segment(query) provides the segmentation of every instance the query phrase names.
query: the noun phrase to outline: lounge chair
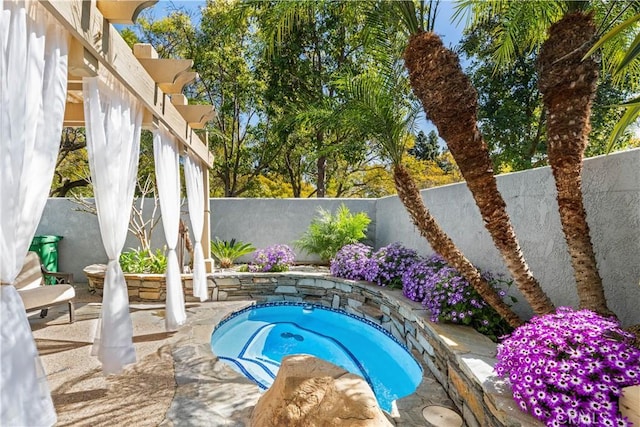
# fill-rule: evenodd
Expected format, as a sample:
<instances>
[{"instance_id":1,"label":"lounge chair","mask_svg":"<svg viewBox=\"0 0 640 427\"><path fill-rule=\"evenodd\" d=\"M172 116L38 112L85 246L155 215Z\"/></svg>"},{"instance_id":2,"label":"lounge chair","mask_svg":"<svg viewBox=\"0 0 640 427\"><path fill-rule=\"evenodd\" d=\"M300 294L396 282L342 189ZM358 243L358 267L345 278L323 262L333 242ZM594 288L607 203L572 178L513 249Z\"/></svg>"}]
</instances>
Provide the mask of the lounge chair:
<instances>
[{"instance_id":1,"label":"lounge chair","mask_svg":"<svg viewBox=\"0 0 640 427\"><path fill-rule=\"evenodd\" d=\"M70 324L75 321L74 305L72 300L75 298L75 291L73 285L73 273L62 273L50 272L43 266L37 253L30 251L27 255L22 269L16 278L14 285L23 301L26 310L29 311L37 309L41 309L40 317L43 318L47 316L48 312L48 307L64 303L68 303ZM46 285L44 277L52 277L55 281L55 285Z\"/></svg>"}]
</instances>

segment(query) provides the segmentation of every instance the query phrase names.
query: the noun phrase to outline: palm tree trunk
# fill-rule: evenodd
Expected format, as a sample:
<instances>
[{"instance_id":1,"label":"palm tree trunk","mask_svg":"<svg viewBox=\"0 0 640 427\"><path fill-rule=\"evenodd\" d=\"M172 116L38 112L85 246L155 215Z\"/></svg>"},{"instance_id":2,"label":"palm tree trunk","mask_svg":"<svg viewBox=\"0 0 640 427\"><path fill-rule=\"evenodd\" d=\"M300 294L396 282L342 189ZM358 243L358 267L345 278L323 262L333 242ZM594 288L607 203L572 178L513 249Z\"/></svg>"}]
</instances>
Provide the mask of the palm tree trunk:
<instances>
[{"instance_id":1,"label":"palm tree trunk","mask_svg":"<svg viewBox=\"0 0 640 427\"><path fill-rule=\"evenodd\" d=\"M485 225L516 283L536 314L545 314L553 311L555 307L532 274L525 260L506 209L506 204L498 190L488 149L477 126L477 93L467 76L462 72L457 55L443 45L440 37L430 32L421 32L411 36L404 55L414 93L421 99L426 115L437 127L440 135L446 142L472 194L479 209Z\"/></svg>"},{"instance_id":2,"label":"palm tree trunk","mask_svg":"<svg viewBox=\"0 0 640 427\"><path fill-rule=\"evenodd\" d=\"M465 257L445 232L441 229L424 204L418 187L404 166L399 164L394 167L394 182L400 199L409 213L413 222L422 236L426 238L432 248L445 259L447 263L458 270L489 305L514 328L522 324L522 321L500 297L491 285L483 279L479 272Z\"/></svg>"},{"instance_id":3,"label":"palm tree trunk","mask_svg":"<svg viewBox=\"0 0 640 427\"><path fill-rule=\"evenodd\" d=\"M595 93L598 74L598 64L591 58L581 60L590 47L596 31L592 15L581 12L575 12L566 15L549 29L549 37L542 47L538 58L539 84L547 114L548 158L556 183L558 207L575 277L580 307L592 310L605 315L613 314L607 305L601 278L598 272L584 207L581 186L581 175L584 151L589 141L591 104Z\"/></svg>"}]
</instances>

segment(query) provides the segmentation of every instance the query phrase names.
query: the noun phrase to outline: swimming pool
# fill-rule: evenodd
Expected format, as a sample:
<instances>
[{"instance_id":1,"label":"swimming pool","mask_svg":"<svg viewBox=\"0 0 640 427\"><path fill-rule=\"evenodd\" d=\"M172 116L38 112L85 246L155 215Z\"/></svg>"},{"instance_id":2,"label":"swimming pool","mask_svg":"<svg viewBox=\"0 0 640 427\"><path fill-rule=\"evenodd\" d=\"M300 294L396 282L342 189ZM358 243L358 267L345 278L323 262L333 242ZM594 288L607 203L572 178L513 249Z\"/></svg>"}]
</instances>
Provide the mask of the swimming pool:
<instances>
[{"instance_id":1,"label":"swimming pool","mask_svg":"<svg viewBox=\"0 0 640 427\"><path fill-rule=\"evenodd\" d=\"M252 306L234 313L215 328L211 338L211 347L214 353L233 368L255 382L262 389L268 389L274 380L283 357L292 354L309 354L328 361L364 378L373 390L382 409L391 411L392 402L415 391L422 378L422 369L402 344L377 324L337 309L333 309L318 305L288 302L277 302Z\"/></svg>"}]
</instances>

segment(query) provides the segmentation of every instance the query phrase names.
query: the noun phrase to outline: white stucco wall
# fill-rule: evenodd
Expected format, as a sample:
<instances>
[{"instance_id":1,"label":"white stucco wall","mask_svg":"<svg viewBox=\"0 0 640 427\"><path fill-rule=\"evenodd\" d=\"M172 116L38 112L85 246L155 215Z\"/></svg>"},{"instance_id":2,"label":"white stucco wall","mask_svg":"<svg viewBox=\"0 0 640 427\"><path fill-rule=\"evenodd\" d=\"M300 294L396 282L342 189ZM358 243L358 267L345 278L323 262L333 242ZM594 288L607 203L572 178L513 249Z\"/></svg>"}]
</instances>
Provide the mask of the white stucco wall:
<instances>
[{"instance_id":1,"label":"white stucco wall","mask_svg":"<svg viewBox=\"0 0 640 427\"><path fill-rule=\"evenodd\" d=\"M375 211L376 199L236 199L210 198L211 224L210 236L212 240L217 237L223 240L234 239L252 243L256 248L263 248L275 244L288 244L295 250L297 262L318 262L317 256L307 254L295 248L293 242L302 236L320 207L333 213L343 202L352 213L365 212L373 220L368 228L368 244L374 244L375 234ZM59 235L64 237L58 244L59 256L59 271L73 272L75 281L83 282L87 280L82 271L85 266L95 263L106 263L107 259L102 243L97 219L95 215L77 211L78 205L72 199L50 198L47 203L36 233L38 235ZM165 243L162 224L158 224L153 232L152 247L162 247ZM124 248L138 248L139 242L129 233ZM153 200L146 200L145 213L150 215L153 209ZM189 224L186 202L182 208L184 221ZM239 259L240 263L252 260L250 254Z\"/></svg>"},{"instance_id":2,"label":"white stucco wall","mask_svg":"<svg viewBox=\"0 0 640 427\"><path fill-rule=\"evenodd\" d=\"M625 325L640 323L640 149L585 160L583 179L585 203L598 264L610 306L618 314ZM425 240L416 232L398 198L393 196L376 199L211 199L211 237L226 240L233 238L252 243L259 248L278 243L290 244L303 233L320 206L333 212L343 201L353 212L366 211L373 220L369 230L370 241L378 247L397 241L426 255L433 252ZM554 182L549 167L498 176L498 186L508 206L508 210L527 261L536 277L557 305L576 305L577 299L571 266L557 211ZM506 273L503 263L482 223L479 212L465 184L461 183L423 191L427 206L444 229L472 262L483 269ZM49 199L36 234L52 234L65 236L59 244L60 270L73 272L78 283L86 281L82 269L85 265L106 261L95 215L73 211L75 205L67 199ZM154 235L154 245L160 248L165 242L160 225ZM516 309L523 316L531 315L525 303L520 302ZM137 241L130 235L124 248L137 247ZM313 257L297 252L299 261L314 261Z\"/></svg>"},{"instance_id":3,"label":"white stucco wall","mask_svg":"<svg viewBox=\"0 0 640 427\"><path fill-rule=\"evenodd\" d=\"M599 269L605 288L606 296L610 306L626 325L640 323L640 149L585 160L583 176L584 202ZM498 176L498 187L503 196L525 257L534 275L556 305L577 306L577 298L571 265L557 209L555 186L549 167ZM501 258L482 222L480 214L466 185L461 183L423 191L426 206L455 243L474 264L483 269L507 273ZM397 197L393 196L378 200L376 212L376 245L382 246L398 240L426 255L433 252L426 242L415 230ZM518 313L529 316L530 311L519 295Z\"/></svg>"}]
</instances>

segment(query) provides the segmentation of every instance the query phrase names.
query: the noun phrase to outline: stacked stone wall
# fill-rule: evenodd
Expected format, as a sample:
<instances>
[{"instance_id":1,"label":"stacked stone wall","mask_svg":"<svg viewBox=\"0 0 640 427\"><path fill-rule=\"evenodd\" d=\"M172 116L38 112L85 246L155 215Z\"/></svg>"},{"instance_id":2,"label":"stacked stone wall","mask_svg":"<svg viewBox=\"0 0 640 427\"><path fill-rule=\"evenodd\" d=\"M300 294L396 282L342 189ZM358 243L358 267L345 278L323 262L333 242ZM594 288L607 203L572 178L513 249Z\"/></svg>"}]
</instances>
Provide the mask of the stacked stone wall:
<instances>
[{"instance_id":1,"label":"stacked stone wall","mask_svg":"<svg viewBox=\"0 0 640 427\"><path fill-rule=\"evenodd\" d=\"M342 309L349 313L363 317L382 326L408 348L425 369L429 370L446 389L468 427L521 426L542 426L543 424L519 410L512 397L510 388L492 372L495 362L496 344L470 327L430 322L428 311L420 304L406 299L400 290L387 289L365 282L353 281L311 273L287 272L283 273L217 273L213 275L214 288L212 292L213 299L221 301L252 300L259 302L289 301L314 303L329 307ZM397 405L402 406L405 399L413 399L409 396L398 400Z\"/></svg>"},{"instance_id":2,"label":"stacked stone wall","mask_svg":"<svg viewBox=\"0 0 640 427\"><path fill-rule=\"evenodd\" d=\"M214 301L240 301L273 302L278 301L307 302L344 310L349 313L365 318L383 327L408 348L425 369L429 370L446 390L469 427L518 426L542 426L543 424L519 410L512 397L510 387L493 373L497 345L470 327L430 322L430 313L419 304L405 298L400 291L377 286L368 282L352 281L323 274L293 271L281 273L214 273L208 275L209 298ZM166 297L165 275L126 274L129 297L131 301L164 301ZM104 265L92 265L83 270L89 279L89 288L102 294ZM638 387L630 387L621 400L621 406L629 417L638 417L636 409L627 402L638 394ZM192 276L185 274L182 278L185 300L191 302L200 301L193 297ZM398 405L402 405L410 396L399 400Z\"/></svg>"}]
</instances>

